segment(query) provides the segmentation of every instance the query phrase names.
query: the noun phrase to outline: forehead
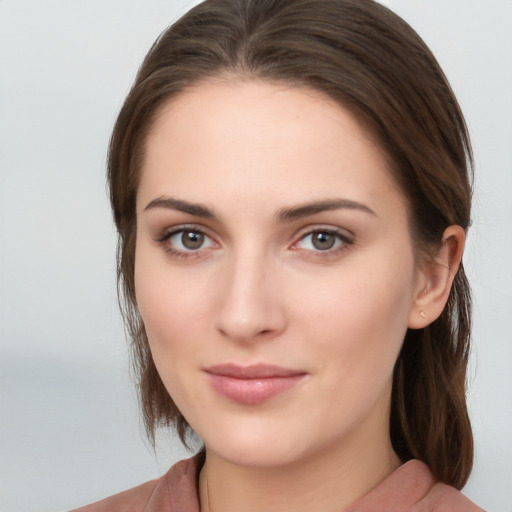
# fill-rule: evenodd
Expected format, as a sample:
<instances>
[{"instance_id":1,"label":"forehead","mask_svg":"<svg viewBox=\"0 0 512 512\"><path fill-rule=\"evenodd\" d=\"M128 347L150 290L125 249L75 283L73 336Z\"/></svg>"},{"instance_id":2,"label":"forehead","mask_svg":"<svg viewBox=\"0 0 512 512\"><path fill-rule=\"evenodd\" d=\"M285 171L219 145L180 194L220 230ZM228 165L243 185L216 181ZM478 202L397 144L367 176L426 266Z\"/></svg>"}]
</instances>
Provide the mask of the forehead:
<instances>
[{"instance_id":1,"label":"forehead","mask_svg":"<svg viewBox=\"0 0 512 512\"><path fill-rule=\"evenodd\" d=\"M302 202L310 197L331 197L335 192L354 200L377 200L385 193L395 201L405 202L391 175L386 155L370 131L366 129L350 111L318 91L285 85L246 81L229 82L219 80L200 84L172 99L161 108L147 137L138 197L139 206L159 195L186 195L186 199L206 202L239 199L247 208L263 196L274 197L276 204Z\"/></svg>"}]
</instances>

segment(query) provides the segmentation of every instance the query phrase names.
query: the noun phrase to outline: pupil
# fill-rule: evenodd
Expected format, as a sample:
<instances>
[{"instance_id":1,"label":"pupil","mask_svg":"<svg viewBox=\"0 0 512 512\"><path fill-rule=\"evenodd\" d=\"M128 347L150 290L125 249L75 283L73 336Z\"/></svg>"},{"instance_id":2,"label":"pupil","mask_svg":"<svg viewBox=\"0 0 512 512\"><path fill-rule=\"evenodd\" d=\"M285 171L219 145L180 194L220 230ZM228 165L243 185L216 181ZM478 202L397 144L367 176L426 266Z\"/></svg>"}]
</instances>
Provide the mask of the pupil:
<instances>
[{"instance_id":1,"label":"pupil","mask_svg":"<svg viewBox=\"0 0 512 512\"><path fill-rule=\"evenodd\" d=\"M315 248L321 250L326 250L331 249L334 245L335 241L335 237L331 234L327 233L318 232L314 233L312 241Z\"/></svg>"},{"instance_id":2,"label":"pupil","mask_svg":"<svg viewBox=\"0 0 512 512\"><path fill-rule=\"evenodd\" d=\"M182 238L182 242L185 247L192 250L197 249L201 247L204 241L204 236L203 234L191 231L183 232Z\"/></svg>"}]
</instances>

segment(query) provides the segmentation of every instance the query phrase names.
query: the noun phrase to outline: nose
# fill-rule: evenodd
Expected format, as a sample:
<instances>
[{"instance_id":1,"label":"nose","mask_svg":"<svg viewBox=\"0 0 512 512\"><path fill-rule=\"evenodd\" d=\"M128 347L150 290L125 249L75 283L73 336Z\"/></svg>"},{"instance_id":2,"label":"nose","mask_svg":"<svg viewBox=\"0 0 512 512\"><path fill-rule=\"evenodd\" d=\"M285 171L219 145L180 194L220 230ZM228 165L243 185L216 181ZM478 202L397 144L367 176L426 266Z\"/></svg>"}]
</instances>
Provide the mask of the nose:
<instances>
[{"instance_id":1,"label":"nose","mask_svg":"<svg viewBox=\"0 0 512 512\"><path fill-rule=\"evenodd\" d=\"M275 270L272 265L265 261L265 258L254 255L250 257L240 257L231 263L226 270L224 284L220 287L219 304L216 327L223 335L237 342L250 343L258 340L274 338L285 330L287 322L283 303Z\"/></svg>"}]
</instances>

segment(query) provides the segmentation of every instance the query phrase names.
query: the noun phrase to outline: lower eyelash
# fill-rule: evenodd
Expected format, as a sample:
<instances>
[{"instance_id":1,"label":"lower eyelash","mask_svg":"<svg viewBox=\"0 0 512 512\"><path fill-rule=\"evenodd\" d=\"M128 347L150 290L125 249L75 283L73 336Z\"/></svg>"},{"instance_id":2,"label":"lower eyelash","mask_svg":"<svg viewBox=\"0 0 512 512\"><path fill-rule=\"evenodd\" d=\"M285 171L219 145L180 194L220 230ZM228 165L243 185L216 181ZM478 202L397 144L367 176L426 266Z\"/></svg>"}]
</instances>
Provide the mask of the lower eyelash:
<instances>
[{"instance_id":1,"label":"lower eyelash","mask_svg":"<svg viewBox=\"0 0 512 512\"><path fill-rule=\"evenodd\" d=\"M164 246L163 248L166 252L167 253L175 257L182 258L187 258L194 257L195 253L194 252L190 252L190 253L178 251L168 246Z\"/></svg>"},{"instance_id":2,"label":"lower eyelash","mask_svg":"<svg viewBox=\"0 0 512 512\"><path fill-rule=\"evenodd\" d=\"M349 249L353 242L343 240L343 244L338 247L333 249L321 251L322 250L311 251L307 252L312 256L318 258L325 258L334 257L345 251Z\"/></svg>"},{"instance_id":3,"label":"lower eyelash","mask_svg":"<svg viewBox=\"0 0 512 512\"><path fill-rule=\"evenodd\" d=\"M165 244L171 237L178 233L189 231L193 231L198 233L205 234L203 231L192 226L188 227L187 226L183 226L178 229L173 230L164 232L162 235L155 239L155 243L156 242L161 245L164 250L169 254L175 257L182 258L191 258L199 256L199 251L180 251L173 248Z\"/></svg>"}]
</instances>

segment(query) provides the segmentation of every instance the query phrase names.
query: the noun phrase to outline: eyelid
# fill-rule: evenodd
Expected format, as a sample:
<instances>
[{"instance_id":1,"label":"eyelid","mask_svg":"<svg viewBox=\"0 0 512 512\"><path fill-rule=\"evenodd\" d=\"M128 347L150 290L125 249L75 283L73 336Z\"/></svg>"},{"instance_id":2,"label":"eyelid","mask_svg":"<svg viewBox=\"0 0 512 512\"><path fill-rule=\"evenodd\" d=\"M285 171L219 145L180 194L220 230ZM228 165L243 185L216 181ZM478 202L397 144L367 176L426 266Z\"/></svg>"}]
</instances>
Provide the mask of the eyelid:
<instances>
[{"instance_id":1,"label":"eyelid","mask_svg":"<svg viewBox=\"0 0 512 512\"><path fill-rule=\"evenodd\" d=\"M326 257L348 248L348 246L353 245L355 241L355 235L347 230L336 226L328 225L314 225L302 229L300 233L295 238L295 242L292 243L291 248L293 250L308 252L320 257ZM305 249L296 246L307 237L312 235L315 233L326 233L334 235L342 242L341 246L324 250Z\"/></svg>"},{"instance_id":2,"label":"eyelid","mask_svg":"<svg viewBox=\"0 0 512 512\"><path fill-rule=\"evenodd\" d=\"M209 232L205 227L194 224L182 224L167 228L161 231L159 235L155 239L156 242L162 242L168 239L172 236L178 233L185 231L191 231L203 234L209 238L213 239L212 235Z\"/></svg>"},{"instance_id":3,"label":"eyelid","mask_svg":"<svg viewBox=\"0 0 512 512\"><path fill-rule=\"evenodd\" d=\"M204 226L199 226L195 224L184 224L173 226L162 231L160 235L155 238L155 241L160 245L164 246L165 251L172 255L185 258L198 257L206 250L212 247L218 247L219 243L215 239ZM203 235L210 240L211 244L206 247L201 247L195 250L191 249L185 250L176 248L166 244L172 237L180 233L188 231L198 233Z\"/></svg>"},{"instance_id":4,"label":"eyelid","mask_svg":"<svg viewBox=\"0 0 512 512\"><path fill-rule=\"evenodd\" d=\"M326 224L319 224L317 225L310 225L306 227L301 229L298 234L294 237L297 242L302 239L306 236L316 232L322 232L331 233L339 236L348 243L354 243L355 235L350 231L348 229Z\"/></svg>"}]
</instances>

